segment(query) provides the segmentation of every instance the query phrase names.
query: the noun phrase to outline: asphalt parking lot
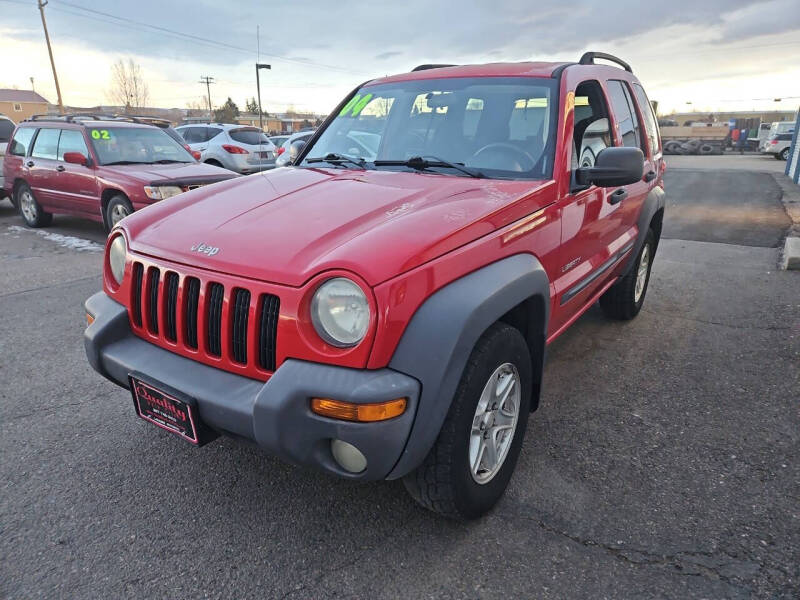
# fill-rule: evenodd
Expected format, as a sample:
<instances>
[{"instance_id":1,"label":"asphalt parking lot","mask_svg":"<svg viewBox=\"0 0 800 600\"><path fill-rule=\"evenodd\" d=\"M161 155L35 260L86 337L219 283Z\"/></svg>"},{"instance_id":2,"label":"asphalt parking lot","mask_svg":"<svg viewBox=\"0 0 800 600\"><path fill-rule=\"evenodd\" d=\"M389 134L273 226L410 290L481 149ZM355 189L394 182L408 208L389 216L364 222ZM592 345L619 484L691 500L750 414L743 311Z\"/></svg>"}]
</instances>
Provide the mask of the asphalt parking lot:
<instances>
[{"instance_id":1,"label":"asphalt parking lot","mask_svg":"<svg viewBox=\"0 0 800 600\"><path fill-rule=\"evenodd\" d=\"M415 506L398 482L356 485L287 465L251 447L224 438L199 450L135 418L129 394L93 373L83 354L84 300L100 288L102 230L96 224L61 217L43 234L24 230L7 201L0 202L0 531L0 598L644 598L797 598L800 586L800 274L776 270L779 243L788 225L772 175L739 170L732 175L698 159L689 165L669 163L668 212L644 310L632 323L609 322L594 308L550 348L541 407L531 418L525 445L508 493L488 517L466 524L446 521ZM53 234L98 242L77 248L71 238Z\"/></svg>"}]
</instances>

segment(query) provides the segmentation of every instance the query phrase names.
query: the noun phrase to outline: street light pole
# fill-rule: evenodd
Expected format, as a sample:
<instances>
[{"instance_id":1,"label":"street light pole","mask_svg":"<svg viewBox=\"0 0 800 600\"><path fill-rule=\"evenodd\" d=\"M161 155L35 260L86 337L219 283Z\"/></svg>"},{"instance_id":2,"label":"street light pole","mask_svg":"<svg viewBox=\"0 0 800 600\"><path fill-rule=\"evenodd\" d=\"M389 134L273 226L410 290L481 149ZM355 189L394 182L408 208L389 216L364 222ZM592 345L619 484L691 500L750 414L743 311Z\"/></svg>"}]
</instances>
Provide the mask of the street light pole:
<instances>
[{"instance_id":1,"label":"street light pole","mask_svg":"<svg viewBox=\"0 0 800 600\"><path fill-rule=\"evenodd\" d=\"M259 126L263 131L263 112L261 106L260 85L260 81L259 70L263 68L264 69L271 70L271 65L263 63L256 63L257 92L258 105L259 117Z\"/></svg>"}]
</instances>

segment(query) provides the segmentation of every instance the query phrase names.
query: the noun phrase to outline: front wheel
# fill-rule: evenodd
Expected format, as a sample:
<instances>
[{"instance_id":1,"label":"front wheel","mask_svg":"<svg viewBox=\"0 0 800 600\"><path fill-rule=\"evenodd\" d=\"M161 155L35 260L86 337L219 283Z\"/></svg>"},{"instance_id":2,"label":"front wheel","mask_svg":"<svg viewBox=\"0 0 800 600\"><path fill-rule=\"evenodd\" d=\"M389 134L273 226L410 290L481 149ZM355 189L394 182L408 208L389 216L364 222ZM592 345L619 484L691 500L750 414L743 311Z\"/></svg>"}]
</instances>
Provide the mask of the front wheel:
<instances>
[{"instance_id":1,"label":"front wheel","mask_svg":"<svg viewBox=\"0 0 800 600\"><path fill-rule=\"evenodd\" d=\"M525 339L518 330L502 323L495 323L482 335L471 354L436 442L421 465L403 479L406 488L414 499L426 508L448 517L460 519L476 519L491 509L503 494L511 478L522 444L529 414L532 379L531 359Z\"/></svg>"},{"instance_id":2,"label":"front wheel","mask_svg":"<svg viewBox=\"0 0 800 600\"><path fill-rule=\"evenodd\" d=\"M120 221L133 212L133 208L129 200L121 194L119 194L112 197L109 201L106 207L105 221L106 223L107 231L111 231Z\"/></svg>"},{"instance_id":3,"label":"front wheel","mask_svg":"<svg viewBox=\"0 0 800 600\"><path fill-rule=\"evenodd\" d=\"M600 307L608 317L620 320L629 320L637 316L644 302L649 280L655 249L655 238L653 231L649 229L642 247L635 263L628 273L618 281L600 297Z\"/></svg>"},{"instance_id":4,"label":"front wheel","mask_svg":"<svg viewBox=\"0 0 800 600\"><path fill-rule=\"evenodd\" d=\"M48 226L52 223L53 215L44 211L38 202L29 186L25 183L21 183L16 190L16 205L22 218L29 227L36 228Z\"/></svg>"}]
</instances>

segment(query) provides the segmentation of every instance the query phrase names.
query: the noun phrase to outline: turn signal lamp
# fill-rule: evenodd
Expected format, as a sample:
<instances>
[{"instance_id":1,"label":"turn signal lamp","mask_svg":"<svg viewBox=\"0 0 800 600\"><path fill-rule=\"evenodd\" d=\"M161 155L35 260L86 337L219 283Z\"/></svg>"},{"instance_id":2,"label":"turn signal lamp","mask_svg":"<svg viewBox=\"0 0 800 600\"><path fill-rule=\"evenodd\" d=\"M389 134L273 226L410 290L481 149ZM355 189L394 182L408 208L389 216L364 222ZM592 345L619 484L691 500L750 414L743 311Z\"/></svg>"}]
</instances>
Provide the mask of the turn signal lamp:
<instances>
[{"instance_id":1,"label":"turn signal lamp","mask_svg":"<svg viewBox=\"0 0 800 600\"><path fill-rule=\"evenodd\" d=\"M311 398L311 408L313 412L319 415L335 419L358 422L373 422L391 419L404 413L407 405L407 398L400 398L385 402L378 403L358 404L325 398Z\"/></svg>"}]
</instances>

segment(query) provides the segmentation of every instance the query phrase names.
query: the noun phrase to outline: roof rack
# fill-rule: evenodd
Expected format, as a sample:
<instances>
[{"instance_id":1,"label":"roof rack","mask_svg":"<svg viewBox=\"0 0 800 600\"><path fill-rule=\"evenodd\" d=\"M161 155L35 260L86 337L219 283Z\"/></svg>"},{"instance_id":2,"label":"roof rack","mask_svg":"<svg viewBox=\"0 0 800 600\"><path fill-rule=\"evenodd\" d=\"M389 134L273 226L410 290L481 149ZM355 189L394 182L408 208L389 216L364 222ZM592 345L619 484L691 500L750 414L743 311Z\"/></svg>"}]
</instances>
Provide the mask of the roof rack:
<instances>
[{"instance_id":1,"label":"roof rack","mask_svg":"<svg viewBox=\"0 0 800 600\"><path fill-rule=\"evenodd\" d=\"M443 68L457 66L453 64L422 64L411 70L414 72L432 69Z\"/></svg>"},{"instance_id":2,"label":"roof rack","mask_svg":"<svg viewBox=\"0 0 800 600\"><path fill-rule=\"evenodd\" d=\"M602 52L590 52L583 53L579 61L579 64L584 65L594 65L597 58L607 60L616 63L628 72L633 73L631 66L628 63L613 55Z\"/></svg>"},{"instance_id":3,"label":"roof rack","mask_svg":"<svg viewBox=\"0 0 800 600\"><path fill-rule=\"evenodd\" d=\"M37 114L29 117L24 121L67 122L71 123L89 120L98 121L120 121L158 126L163 128L172 125L167 119L157 117L137 116L133 116L117 114L99 113L69 113L64 115L56 114Z\"/></svg>"}]
</instances>

